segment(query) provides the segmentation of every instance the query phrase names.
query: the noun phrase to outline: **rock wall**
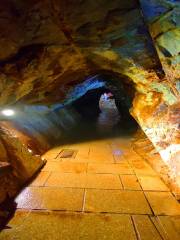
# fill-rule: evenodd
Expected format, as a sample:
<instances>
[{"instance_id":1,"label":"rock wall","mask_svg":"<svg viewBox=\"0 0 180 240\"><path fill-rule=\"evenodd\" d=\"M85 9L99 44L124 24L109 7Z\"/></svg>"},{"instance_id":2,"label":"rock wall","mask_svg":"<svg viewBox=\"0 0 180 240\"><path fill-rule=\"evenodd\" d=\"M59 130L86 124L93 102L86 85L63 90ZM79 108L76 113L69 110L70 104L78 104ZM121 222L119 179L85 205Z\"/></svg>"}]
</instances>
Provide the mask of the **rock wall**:
<instances>
[{"instance_id":1,"label":"rock wall","mask_svg":"<svg viewBox=\"0 0 180 240\"><path fill-rule=\"evenodd\" d=\"M180 19L179 15L180 9L180 2L176 0L140 0L144 16L147 24L156 49L164 70L166 74L167 81L171 86L174 92L174 93L178 95L178 91L180 91L180 59L179 54L180 50L180 46L179 42L180 38Z\"/></svg>"},{"instance_id":2,"label":"rock wall","mask_svg":"<svg viewBox=\"0 0 180 240\"><path fill-rule=\"evenodd\" d=\"M19 138L6 128L6 124L1 123L0 130L0 135L1 135L0 139L2 152L0 152L0 160L1 158L0 165L0 226L9 215L11 210L12 204L11 206L7 204L3 205L4 201L10 201L14 197L15 197L18 192L27 181L43 166L44 162L39 155L32 155L28 150L28 146L24 145L20 138Z\"/></svg>"},{"instance_id":3,"label":"rock wall","mask_svg":"<svg viewBox=\"0 0 180 240\"><path fill-rule=\"evenodd\" d=\"M3 35L0 39L1 45L5 47L1 49L1 65L0 69L1 89L0 105L2 106L19 101L34 103L57 102L63 100L69 91L88 76L97 73L108 70L115 73L124 75L130 78L136 85L138 91L143 92L148 92L150 88L155 90L154 82L162 82L163 73L147 29L144 23L140 8L136 0L94 1L67 1L63 0L59 1L37 0L20 1L7 0L1 7L0 13L2 16L0 24ZM168 90L168 85L163 81L163 88L159 89L163 93ZM15 34L13 29L18 29ZM5 30L3 26L7 26Z\"/></svg>"},{"instance_id":4,"label":"rock wall","mask_svg":"<svg viewBox=\"0 0 180 240\"><path fill-rule=\"evenodd\" d=\"M7 152L1 139L0 140L0 162L6 162L8 158L7 156Z\"/></svg>"},{"instance_id":5,"label":"rock wall","mask_svg":"<svg viewBox=\"0 0 180 240\"><path fill-rule=\"evenodd\" d=\"M180 117L179 103L170 106L161 99L156 93L153 94L147 98L147 95L138 94L134 100L133 105L132 113L135 117L144 131L155 147L160 154L164 162L167 166L169 170L168 173L171 179L172 188L180 189L179 177L180 171L180 135L179 115Z\"/></svg>"},{"instance_id":6,"label":"rock wall","mask_svg":"<svg viewBox=\"0 0 180 240\"><path fill-rule=\"evenodd\" d=\"M43 165L43 161L41 159L40 155L35 155L28 151L28 147L21 142L19 138L11 132L11 131L1 124L1 138L3 142L7 152L8 156L8 161L11 165L13 169L13 173L19 180L22 184L26 181L33 176L33 175L37 170L39 168Z\"/></svg>"},{"instance_id":7,"label":"rock wall","mask_svg":"<svg viewBox=\"0 0 180 240\"><path fill-rule=\"evenodd\" d=\"M155 47L165 73L165 77L164 80L170 88L166 93L166 99L163 97L165 94L160 94L162 86L164 85L155 83L154 84L156 91L150 92L147 96L138 95L134 102L134 110L136 117L139 116L138 118L141 126L160 154L163 160L169 169L169 174L172 180L172 185L176 185L180 190L180 91L179 87L180 71L179 47L180 35L180 24L179 20L180 4L178 1L154 0L140 0L143 14L153 41ZM170 91L173 97L169 95ZM141 104L143 99L145 102ZM148 105L148 110L145 109Z\"/></svg>"}]
</instances>

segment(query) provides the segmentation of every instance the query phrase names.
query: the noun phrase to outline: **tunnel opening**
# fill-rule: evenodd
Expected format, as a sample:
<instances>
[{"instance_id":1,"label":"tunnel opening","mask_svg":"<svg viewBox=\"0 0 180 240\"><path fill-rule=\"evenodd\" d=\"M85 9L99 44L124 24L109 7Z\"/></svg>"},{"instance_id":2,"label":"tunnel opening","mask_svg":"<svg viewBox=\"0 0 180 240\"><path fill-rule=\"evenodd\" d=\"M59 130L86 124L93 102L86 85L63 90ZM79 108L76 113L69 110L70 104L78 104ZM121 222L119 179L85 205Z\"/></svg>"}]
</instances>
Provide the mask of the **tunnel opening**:
<instances>
[{"instance_id":1,"label":"tunnel opening","mask_svg":"<svg viewBox=\"0 0 180 240\"><path fill-rule=\"evenodd\" d=\"M131 116L130 111L135 92L135 89L133 85L133 90L130 81L125 82L125 78L122 78L115 75L107 74L101 74L95 79L101 82L99 87L96 83L95 87L87 91L86 92L83 88L87 85L85 83L78 87L78 91L81 91L82 88L85 93L77 99L72 102L71 105L80 115L81 117L80 129L72 131L74 132L78 131L81 132L81 137L89 137L93 138L110 137L123 135L123 136L134 133L138 129L138 125L134 118ZM74 91L76 92L76 88Z\"/></svg>"},{"instance_id":2,"label":"tunnel opening","mask_svg":"<svg viewBox=\"0 0 180 240\"><path fill-rule=\"evenodd\" d=\"M116 105L114 95L109 91L107 91L103 93L100 98L99 103L100 115L99 113L97 124L99 131L103 132L112 130L120 121L121 115L120 117L120 113Z\"/></svg>"}]
</instances>

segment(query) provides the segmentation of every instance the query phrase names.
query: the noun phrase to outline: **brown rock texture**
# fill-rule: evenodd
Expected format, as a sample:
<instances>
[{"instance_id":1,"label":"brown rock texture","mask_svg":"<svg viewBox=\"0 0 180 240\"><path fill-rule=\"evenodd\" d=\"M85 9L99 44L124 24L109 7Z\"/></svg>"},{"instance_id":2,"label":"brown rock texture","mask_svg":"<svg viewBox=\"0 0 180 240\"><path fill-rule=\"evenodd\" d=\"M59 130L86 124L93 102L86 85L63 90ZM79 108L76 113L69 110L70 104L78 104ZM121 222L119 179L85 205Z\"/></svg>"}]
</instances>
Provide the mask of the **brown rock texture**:
<instances>
[{"instance_id":1,"label":"brown rock texture","mask_svg":"<svg viewBox=\"0 0 180 240\"><path fill-rule=\"evenodd\" d=\"M12 127L8 132L8 126L3 127L1 122L1 149L4 149L0 154L1 159L0 166L0 213L6 213L1 205L4 201L15 197L18 192L22 187L37 171L37 170L41 168L43 164L41 157L37 155L32 155L32 153L28 151L28 149L18 137L12 134ZM0 214L0 227L2 218L7 217ZM7 167L4 166L7 165Z\"/></svg>"},{"instance_id":2,"label":"brown rock texture","mask_svg":"<svg viewBox=\"0 0 180 240\"><path fill-rule=\"evenodd\" d=\"M13 131L8 131L8 127L4 128L3 128L1 124L1 138L3 142L7 152L8 158L10 163L13 168L13 174L23 183L27 180L32 177L36 170L37 169L41 167L43 163L39 155L34 155L34 157L30 151L29 152L27 146L21 142L18 137L11 132Z\"/></svg>"},{"instance_id":3,"label":"brown rock texture","mask_svg":"<svg viewBox=\"0 0 180 240\"><path fill-rule=\"evenodd\" d=\"M160 65L143 21L139 7L135 0L123 1L117 0L112 2L108 1L100 1L96 2L88 1L29 1L24 2L22 1L7 1L0 7L2 8L0 13L3 17L0 24L1 30L7 25L6 31L1 31L4 38L0 37L1 45L6 44L2 49L1 56L2 65L0 69L2 82L1 89L2 94L0 100L1 105L13 103L19 100L38 103L43 102L53 102L62 100L68 91L79 82L83 81L86 76L105 70L123 74L131 78L135 83L144 84L148 84L149 89L152 80L159 81L157 74L160 72ZM145 90L142 84L140 86L141 90ZM17 29L16 34L13 33ZM8 34L11 33L12 37Z\"/></svg>"}]
</instances>

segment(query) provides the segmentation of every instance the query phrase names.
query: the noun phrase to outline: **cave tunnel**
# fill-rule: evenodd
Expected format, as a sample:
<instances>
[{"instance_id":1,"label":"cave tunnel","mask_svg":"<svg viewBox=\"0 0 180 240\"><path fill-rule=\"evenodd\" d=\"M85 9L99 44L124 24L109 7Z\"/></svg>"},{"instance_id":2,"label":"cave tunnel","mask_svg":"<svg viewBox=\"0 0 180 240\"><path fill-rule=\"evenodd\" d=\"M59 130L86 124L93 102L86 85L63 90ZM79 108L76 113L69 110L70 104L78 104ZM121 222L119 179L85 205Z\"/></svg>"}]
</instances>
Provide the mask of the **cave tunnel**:
<instances>
[{"instance_id":1,"label":"cave tunnel","mask_svg":"<svg viewBox=\"0 0 180 240\"><path fill-rule=\"evenodd\" d=\"M57 103L49 105L30 105L19 103L11 106L9 110L2 111L0 116L2 124L11 131L13 130L14 134L18 135L25 144L37 154L40 154L52 147L61 144L61 145L73 142L77 143L93 139L113 137L131 135L136 132L139 127L137 123L130 113L135 92L135 88L132 82L128 78L111 73L100 73L86 78L82 83L78 85L69 92L63 103Z\"/></svg>"},{"instance_id":2,"label":"cave tunnel","mask_svg":"<svg viewBox=\"0 0 180 240\"><path fill-rule=\"evenodd\" d=\"M0 240L149 240L180 240L180 106L179 45L180 41L179 26L180 5L179 0L52 0L0 0L0 7L0 212Z\"/></svg>"},{"instance_id":3,"label":"cave tunnel","mask_svg":"<svg viewBox=\"0 0 180 240\"><path fill-rule=\"evenodd\" d=\"M133 89L133 83L130 88L131 83L127 83L124 87L124 79L119 78L109 74L103 75L102 74L97 77L96 81L103 81L103 86L89 90L82 96L76 100L71 103L71 106L80 114L81 118L80 126L81 130L79 129L76 131L81 131L81 138L91 136L91 138L114 136L126 134L137 131L138 125L134 118L130 114L130 109L132 106L132 101L135 93L135 89ZM115 83L118 79L119 84L113 84L113 80ZM131 92L128 92L127 89L131 89ZM75 131L71 131L78 135ZM86 84L82 87L83 89Z\"/></svg>"},{"instance_id":4,"label":"cave tunnel","mask_svg":"<svg viewBox=\"0 0 180 240\"><path fill-rule=\"evenodd\" d=\"M143 197L143 204L138 201L135 206L133 198L139 198L138 193L142 194L143 189L156 189L156 191L167 191L167 186L158 177L148 177L157 173L144 158L147 151L152 155L154 147L144 134L139 125L131 114L131 110L136 92L133 82L124 76L111 73L100 73L89 77L69 91L64 101L46 105L17 103L1 111L1 127L2 131L1 146L4 157L9 157L9 162L13 168L14 174L9 176L15 185L18 175L18 187L23 190L14 198L8 197L1 205L1 210L8 213L8 218L3 218L1 223L2 229L10 218L17 218L20 210L23 214L33 210L37 214L50 211L56 224L60 227L62 223L54 217L54 211L58 212L67 211L67 219L71 219L68 210L75 213L79 212L98 214L107 211L109 215L114 211L129 214L140 212L142 214L149 214L151 210ZM39 215L34 222L35 226L41 217L43 221L44 217ZM109 203L105 200L112 201L113 206L109 211ZM10 172L8 163L2 166ZM45 221L49 223L50 219L46 216ZM34 230L29 234L34 237ZM10 145L9 138L14 140ZM81 200L85 201L82 207ZM156 151L154 156L158 157ZM30 227L28 222L26 227ZM17 157L19 161L15 161Z\"/></svg>"}]
</instances>

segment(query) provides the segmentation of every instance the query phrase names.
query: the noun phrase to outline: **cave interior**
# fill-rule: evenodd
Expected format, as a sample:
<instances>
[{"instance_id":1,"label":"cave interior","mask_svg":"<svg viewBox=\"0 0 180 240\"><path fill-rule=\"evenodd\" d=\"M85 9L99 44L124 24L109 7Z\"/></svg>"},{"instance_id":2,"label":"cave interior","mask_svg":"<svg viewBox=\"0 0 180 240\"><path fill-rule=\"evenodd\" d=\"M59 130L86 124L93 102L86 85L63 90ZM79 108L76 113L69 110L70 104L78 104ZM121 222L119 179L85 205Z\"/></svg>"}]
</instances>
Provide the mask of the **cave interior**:
<instances>
[{"instance_id":1,"label":"cave interior","mask_svg":"<svg viewBox=\"0 0 180 240\"><path fill-rule=\"evenodd\" d=\"M57 239L77 240L82 239L172 240L180 239L180 113L180 0L82 0L1 0L0 9L0 161L0 240Z\"/></svg>"}]
</instances>

